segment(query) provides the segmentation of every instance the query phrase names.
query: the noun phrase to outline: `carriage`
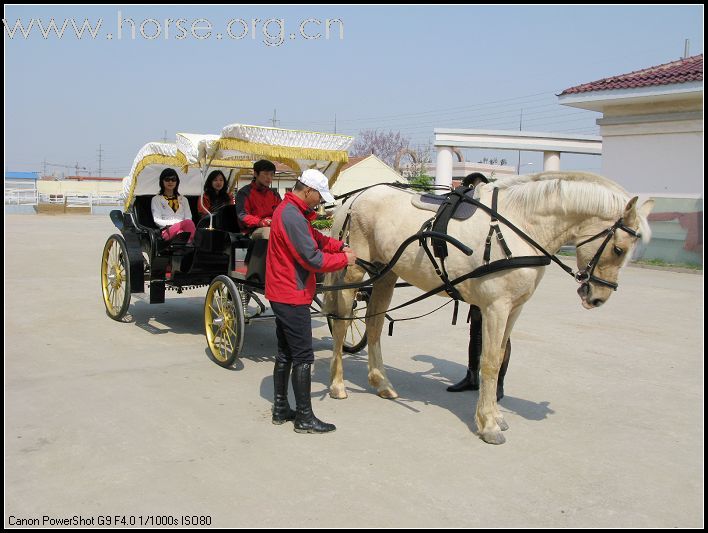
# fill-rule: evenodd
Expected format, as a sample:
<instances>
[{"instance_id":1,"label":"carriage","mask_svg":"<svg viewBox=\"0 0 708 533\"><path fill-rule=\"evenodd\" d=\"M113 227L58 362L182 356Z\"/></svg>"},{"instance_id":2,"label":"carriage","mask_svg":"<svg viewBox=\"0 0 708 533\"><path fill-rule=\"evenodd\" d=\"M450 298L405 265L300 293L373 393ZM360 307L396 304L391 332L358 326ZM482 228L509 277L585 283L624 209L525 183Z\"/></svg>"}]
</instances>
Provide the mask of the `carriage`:
<instances>
[{"instance_id":1,"label":"carriage","mask_svg":"<svg viewBox=\"0 0 708 533\"><path fill-rule=\"evenodd\" d=\"M208 286L204 307L204 321L207 343L214 362L225 367L232 367L242 348L246 324L274 317L262 300L265 290L265 256L267 252L267 240L253 240L239 229L235 205L226 205L201 218L198 208L206 176L213 170L221 170L227 178L226 186L232 194L238 188L239 178L251 175L254 160L267 159L285 164L297 175L309 167L321 170L333 184L347 159L347 149L353 138L342 135L233 124L223 128L221 135L177 134L175 143L151 142L140 148L124 185L125 209L112 211L109 216L120 232L110 236L104 246L101 263L102 294L107 315L117 321L125 321L133 294L148 291L150 304L165 303L166 290L181 293L185 290ZM180 192L189 202L196 228L193 243L187 243L184 233L169 241L164 241L151 213L151 200L159 189L159 174L167 167L176 169L180 178ZM354 319L349 326L345 348L350 354L359 351L367 344L361 319ZM323 316L320 299L317 295L312 306L313 316ZM358 301L366 300L368 293L364 288L352 307L356 317Z\"/></svg>"}]
</instances>

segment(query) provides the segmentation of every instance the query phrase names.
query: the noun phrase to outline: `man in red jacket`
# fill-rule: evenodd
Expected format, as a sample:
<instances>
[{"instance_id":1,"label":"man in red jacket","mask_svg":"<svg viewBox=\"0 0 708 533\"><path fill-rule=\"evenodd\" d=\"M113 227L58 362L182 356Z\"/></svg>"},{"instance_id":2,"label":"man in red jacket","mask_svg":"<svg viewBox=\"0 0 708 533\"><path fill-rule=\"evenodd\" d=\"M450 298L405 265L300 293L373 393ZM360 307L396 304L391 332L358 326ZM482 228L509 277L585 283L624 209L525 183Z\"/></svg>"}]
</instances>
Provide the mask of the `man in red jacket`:
<instances>
[{"instance_id":1,"label":"man in red jacket","mask_svg":"<svg viewBox=\"0 0 708 533\"><path fill-rule=\"evenodd\" d=\"M275 174L276 166L269 160L259 160L253 165L254 177L251 183L239 189L235 199L236 209L240 227L246 233L251 234L260 228L269 228L275 208L281 203L281 196L270 188ZM262 231L263 235L253 235L254 238L268 238L267 231Z\"/></svg>"},{"instance_id":2,"label":"man in red jacket","mask_svg":"<svg viewBox=\"0 0 708 533\"><path fill-rule=\"evenodd\" d=\"M275 211L272 220L266 267L266 297L270 302L276 318L276 331L278 342L278 350L274 370L274 404L272 418L273 424L281 424L294 419L294 430L299 433L325 433L336 430L335 425L322 422L314 416L311 404L311 366L314 361L310 307L316 291L315 273L334 272L353 264L356 258L354 252L341 241L327 237L313 228L310 223L317 216L314 210L322 201L333 202L326 176L317 170L309 169L298 179L292 192L286 193L285 198ZM287 395L291 366L293 388L296 400L296 412L290 408Z\"/></svg>"}]
</instances>

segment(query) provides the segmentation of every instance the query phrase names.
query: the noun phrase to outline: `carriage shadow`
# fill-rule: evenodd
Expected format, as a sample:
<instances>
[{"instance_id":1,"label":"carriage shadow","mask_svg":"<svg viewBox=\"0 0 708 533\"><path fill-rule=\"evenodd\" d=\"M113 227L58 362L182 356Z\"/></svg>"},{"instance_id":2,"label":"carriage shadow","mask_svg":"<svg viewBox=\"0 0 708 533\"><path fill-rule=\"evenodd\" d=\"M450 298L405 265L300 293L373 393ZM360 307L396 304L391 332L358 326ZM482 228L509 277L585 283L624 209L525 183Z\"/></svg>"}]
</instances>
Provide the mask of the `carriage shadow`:
<instances>
[{"instance_id":1,"label":"carriage shadow","mask_svg":"<svg viewBox=\"0 0 708 533\"><path fill-rule=\"evenodd\" d=\"M127 323L132 324L146 332L155 335L160 335L170 333L175 334L204 335L203 313L204 297L190 297L168 300L165 304L154 305L142 300L134 300L131 304L128 314L123 321Z\"/></svg>"}]
</instances>

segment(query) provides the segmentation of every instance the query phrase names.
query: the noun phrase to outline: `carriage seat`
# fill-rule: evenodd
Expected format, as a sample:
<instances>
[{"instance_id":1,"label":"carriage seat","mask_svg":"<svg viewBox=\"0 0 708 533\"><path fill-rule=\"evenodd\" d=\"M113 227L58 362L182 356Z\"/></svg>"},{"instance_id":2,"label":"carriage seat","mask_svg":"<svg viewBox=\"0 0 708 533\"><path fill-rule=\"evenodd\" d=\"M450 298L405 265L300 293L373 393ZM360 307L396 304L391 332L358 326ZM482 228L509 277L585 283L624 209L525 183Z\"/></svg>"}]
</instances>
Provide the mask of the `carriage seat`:
<instances>
[{"instance_id":1,"label":"carriage seat","mask_svg":"<svg viewBox=\"0 0 708 533\"><path fill-rule=\"evenodd\" d=\"M187 251L192 248L192 244L188 243L189 232L178 233L171 241L164 241L162 238L162 230L157 225L154 220L151 209L151 202L154 195L142 195L135 197L133 208L137 224L144 229L147 229L154 239L156 247L157 253L173 253L179 251Z\"/></svg>"}]
</instances>

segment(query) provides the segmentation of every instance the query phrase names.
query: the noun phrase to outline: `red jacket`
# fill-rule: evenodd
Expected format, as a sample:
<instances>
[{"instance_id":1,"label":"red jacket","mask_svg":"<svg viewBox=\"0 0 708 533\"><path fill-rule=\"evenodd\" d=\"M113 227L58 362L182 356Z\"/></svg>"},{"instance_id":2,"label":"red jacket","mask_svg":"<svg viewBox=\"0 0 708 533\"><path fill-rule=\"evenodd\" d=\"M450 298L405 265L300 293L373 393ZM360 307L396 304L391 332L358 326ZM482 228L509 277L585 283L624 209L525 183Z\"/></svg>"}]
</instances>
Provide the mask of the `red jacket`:
<instances>
[{"instance_id":1,"label":"red jacket","mask_svg":"<svg viewBox=\"0 0 708 533\"><path fill-rule=\"evenodd\" d=\"M261 221L265 218L272 218L275 208L282 202L279 194L268 188L262 187L253 182L241 188L238 192L235 199L237 215L242 230L250 232L259 227Z\"/></svg>"},{"instance_id":2,"label":"red jacket","mask_svg":"<svg viewBox=\"0 0 708 533\"><path fill-rule=\"evenodd\" d=\"M281 303L297 305L310 305L316 292L315 273L338 271L347 266L347 255L342 251L344 242L327 237L312 227L310 221L316 219L316 214L298 197L289 192L275 211L273 216L267 253L265 295L268 300Z\"/></svg>"}]
</instances>

